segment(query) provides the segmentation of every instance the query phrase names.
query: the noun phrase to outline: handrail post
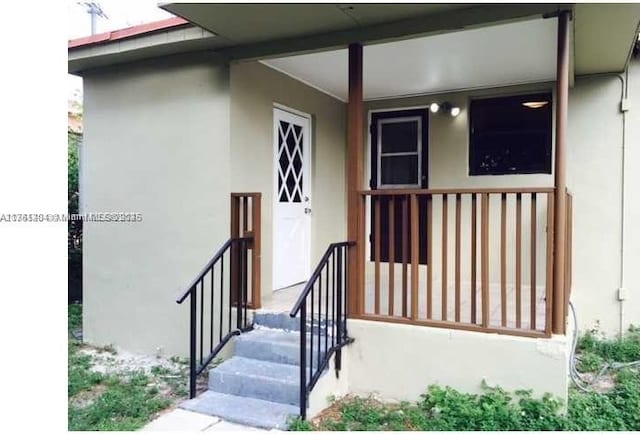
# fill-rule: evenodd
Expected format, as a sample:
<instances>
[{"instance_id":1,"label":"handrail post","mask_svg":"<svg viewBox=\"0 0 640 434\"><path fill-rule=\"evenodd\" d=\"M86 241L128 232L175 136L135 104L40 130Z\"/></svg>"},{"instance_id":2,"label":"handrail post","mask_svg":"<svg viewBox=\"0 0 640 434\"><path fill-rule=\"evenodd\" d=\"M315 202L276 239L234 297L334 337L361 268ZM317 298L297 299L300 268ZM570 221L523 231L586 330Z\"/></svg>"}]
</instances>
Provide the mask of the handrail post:
<instances>
[{"instance_id":1,"label":"handrail post","mask_svg":"<svg viewBox=\"0 0 640 434\"><path fill-rule=\"evenodd\" d=\"M337 320L336 325L337 343L338 347L334 363L336 372L336 378L338 378L341 367L341 360L342 328L342 296L343 292L342 283L342 251L343 247L339 247L337 250L337 261L336 298L337 296L336 305L336 316L333 321Z\"/></svg>"},{"instance_id":2,"label":"handrail post","mask_svg":"<svg viewBox=\"0 0 640 434\"><path fill-rule=\"evenodd\" d=\"M300 415L303 420L306 418L307 396L307 392L306 373L307 369L306 364L306 301L301 305L300 316Z\"/></svg>"},{"instance_id":3,"label":"handrail post","mask_svg":"<svg viewBox=\"0 0 640 434\"><path fill-rule=\"evenodd\" d=\"M196 394L196 310L197 306L196 305L197 300L196 295L196 286L192 286L190 297L190 375L190 385L189 387L191 399L195 398Z\"/></svg>"},{"instance_id":4,"label":"handrail post","mask_svg":"<svg viewBox=\"0 0 640 434\"><path fill-rule=\"evenodd\" d=\"M253 309L259 309L261 306L261 194L259 193L252 196L252 223L253 237L252 260L251 302Z\"/></svg>"}]
</instances>

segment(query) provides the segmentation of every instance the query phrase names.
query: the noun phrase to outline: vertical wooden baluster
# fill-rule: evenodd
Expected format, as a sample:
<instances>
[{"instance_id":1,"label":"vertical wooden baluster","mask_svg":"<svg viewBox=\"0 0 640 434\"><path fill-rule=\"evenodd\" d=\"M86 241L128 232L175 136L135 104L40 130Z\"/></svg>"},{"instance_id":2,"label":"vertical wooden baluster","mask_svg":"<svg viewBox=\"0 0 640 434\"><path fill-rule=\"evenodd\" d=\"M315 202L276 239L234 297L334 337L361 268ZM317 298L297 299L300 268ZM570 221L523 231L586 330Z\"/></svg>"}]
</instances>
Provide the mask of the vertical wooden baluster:
<instances>
[{"instance_id":1,"label":"vertical wooden baluster","mask_svg":"<svg viewBox=\"0 0 640 434\"><path fill-rule=\"evenodd\" d=\"M350 302L357 313L361 314L365 312L365 301L366 297L365 290L365 248L366 230L365 228L367 195L358 195L358 205L360 209L358 216L356 244L353 249L348 249L348 253L355 249L355 267L353 271L346 267L346 275L351 276L355 273L355 277L351 277L352 281L355 286L353 297L345 291L345 299ZM351 284L344 286L347 290L351 291ZM354 297L356 301L351 301ZM345 309L345 313L350 312Z\"/></svg>"},{"instance_id":2,"label":"vertical wooden baluster","mask_svg":"<svg viewBox=\"0 0 640 434\"><path fill-rule=\"evenodd\" d=\"M252 263L252 277L251 281L252 289L252 297L251 304L254 309L259 309L261 306L261 196L258 192L252 199L252 220L251 227L253 234Z\"/></svg>"},{"instance_id":3,"label":"vertical wooden baluster","mask_svg":"<svg viewBox=\"0 0 640 434\"><path fill-rule=\"evenodd\" d=\"M388 231L388 245L389 287L388 316L394 316L394 303L395 299L394 288L395 278L394 274L395 268L395 200L394 196L390 196L389 200Z\"/></svg>"},{"instance_id":4,"label":"vertical wooden baluster","mask_svg":"<svg viewBox=\"0 0 640 434\"><path fill-rule=\"evenodd\" d=\"M530 318L531 330L535 330L537 325L536 322L536 309L537 295L536 280L537 250L537 196L534 191L531 195L531 208L530 223L531 227L530 229L531 233L530 238L530 284Z\"/></svg>"},{"instance_id":5,"label":"vertical wooden baluster","mask_svg":"<svg viewBox=\"0 0 640 434\"><path fill-rule=\"evenodd\" d=\"M460 258L461 242L461 197L460 193L456 193L456 225L455 229L456 233L455 240L455 321L460 323L460 284L461 262Z\"/></svg>"},{"instance_id":6,"label":"vertical wooden baluster","mask_svg":"<svg viewBox=\"0 0 640 434\"><path fill-rule=\"evenodd\" d=\"M476 325L477 319L477 248L476 244L477 238L477 198L475 193L472 193L471 198L471 323Z\"/></svg>"},{"instance_id":7,"label":"vertical wooden baluster","mask_svg":"<svg viewBox=\"0 0 640 434\"><path fill-rule=\"evenodd\" d=\"M433 290L432 286L433 268L433 253L432 255L433 248L432 225L432 203L433 197L430 193L427 197L427 241L427 298L426 303L427 319L432 319L432 294Z\"/></svg>"},{"instance_id":8,"label":"vertical wooden baluster","mask_svg":"<svg viewBox=\"0 0 640 434\"><path fill-rule=\"evenodd\" d=\"M411 217L411 318L415 320L418 318L418 302L419 264L419 220L418 199L416 194L412 194L410 197L411 203L410 211Z\"/></svg>"},{"instance_id":9,"label":"vertical wooden baluster","mask_svg":"<svg viewBox=\"0 0 640 434\"><path fill-rule=\"evenodd\" d=\"M522 273L522 266L521 262L522 257L521 253L522 237L522 197L521 193L517 193L516 196L516 303L516 328L521 328L522 304L522 281L521 277Z\"/></svg>"},{"instance_id":10,"label":"vertical wooden baluster","mask_svg":"<svg viewBox=\"0 0 640 434\"><path fill-rule=\"evenodd\" d=\"M408 196L402 196L402 316L407 318L407 269L408 247L408 233L407 235L408 227L407 223L408 217Z\"/></svg>"},{"instance_id":11,"label":"vertical wooden baluster","mask_svg":"<svg viewBox=\"0 0 640 434\"><path fill-rule=\"evenodd\" d=\"M501 292L501 323L502 327L506 327L507 323L507 280L506 271L507 267L506 262L506 238L507 234L506 229L506 222L507 214L506 210L507 206L507 197L506 193L501 193L501 225L500 248Z\"/></svg>"},{"instance_id":12,"label":"vertical wooden baluster","mask_svg":"<svg viewBox=\"0 0 640 434\"><path fill-rule=\"evenodd\" d=\"M248 197L244 195L241 199L242 203L242 216L243 220L242 225L242 237L248 230Z\"/></svg>"},{"instance_id":13,"label":"vertical wooden baluster","mask_svg":"<svg viewBox=\"0 0 640 434\"><path fill-rule=\"evenodd\" d=\"M482 193L481 210L481 267L482 313L482 326L487 329L490 325L490 302L489 295L490 291L489 284L489 193Z\"/></svg>"},{"instance_id":14,"label":"vertical wooden baluster","mask_svg":"<svg viewBox=\"0 0 640 434\"><path fill-rule=\"evenodd\" d=\"M545 334L550 337L552 333L552 317L553 295L553 250L554 228L554 192L550 193L547 193L547 224L546 257L546 266L545 309Z\"/></svg>"},{"instance_id":15,"label":"vertical wooden baluster","mask_svg":"<svg viewBox=\"0 0 640 434\"><path fill-rule=\"evenodd\" d=\"M230 278L229 282L230 288L230 305L236 302L237 295L238 275L237 247L236 243L231 243L230 250L230 259L229 264ZM234 194L231 198L230 238L240 238L240 197Z\"/></svg>"},{"instance_id":16,"label":"vertical wooden baluster","mask_svg":"<svg viewBox=\"0 0 640 434\"><path fill-rule=\"evenodd\" d=\"M374 258L375 262L374 281L375 279L374 288L374 313L379 316L380 312L380 243L380 234L381 206L380 208L381 197L377 196L372 196L371 198L374 205Z\"/></svg>"},{"instance_id":17,"label":"vertical wooden baluster","mask_svg":"<svg viewBox=\"0 0 640 434\"><path fill-rule=\"evenodd\" d=\"M447 250L448 244L448 196L445 192L442 197L442 283L441 288L442 292L441 307L441 321L447 321L447 284L448 254Z\"/></svg>"}]
</instances>

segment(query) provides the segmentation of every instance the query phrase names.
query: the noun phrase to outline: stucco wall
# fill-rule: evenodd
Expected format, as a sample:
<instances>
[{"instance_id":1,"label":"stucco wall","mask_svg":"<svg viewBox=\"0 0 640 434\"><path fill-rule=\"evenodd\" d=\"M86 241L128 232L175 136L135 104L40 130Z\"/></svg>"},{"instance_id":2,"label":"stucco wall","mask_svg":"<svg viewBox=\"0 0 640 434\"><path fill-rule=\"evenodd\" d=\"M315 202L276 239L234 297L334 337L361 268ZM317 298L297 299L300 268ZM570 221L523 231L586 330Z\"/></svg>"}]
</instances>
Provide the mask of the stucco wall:
<instances>
[{"instance_id":1,"label":"stucco wall","mask_svg":"<svg viewBox=\"0 0 640 434\"><path fill-rule=\"evenodd\" d=\"M373 394L390 401L416 401L429 385L450 386L460 391L471 393L481 393L483 379L489 387L499 386L508 391L531 389L537 397L547 392L566 400L568 381L568 357L569 347L566 336L557 336L551 339L537 339L369 321L350 320L348 324L349 334L356 341L347 347L349 392L361 395Z\"/></svg>"},{"instance_id":2,"label":"stucco wall","mask_svg":"<svg viewBox=\"0 0 640 434\"><path fill-rule=\"evenodd\" d=\"M111 344L128 350L152 354L160 347L165 355L188 354L188 306L177 306L174 300L228 236L229 220L229 74L227 66L217 66L213 61L193 63L183 61L179 64L156 62L117 68L87 75L84 80L85 142L83 160L86 176L83 192L86 212L127 211L142 213L143 221L139 223L84 223L84 340L94 344Z\"/></svg>"},{"instance_id":3,"label":"stucco wall","mask_svg":"<svg viewBox=\"0 0 640 434\"><path fill-rule=\"evenodd\" d=\"M640 266L640 223L640 195L638 189L640 185L640 58L632 61L629 71L628 96L631 108L626 115L625 166L625 210L624 217L625 221L624 270L623 286L627 289L627 298L623 305L623 327L627 328L629 324L640 325Z\"/></svg>"},{"instance_id":4,"label":"stucco wall","mask_svg":"<svg viewBox=\"0 0 640 434\"><path fill-rule=\"evenodd\" d=\"M611 333L619 331L619 306L616 298L620 275L621 188L622 183L621 170L622 118L619 112L621 89L620 80L613 76L605 77L579 77L570 93L569 109L568 154L568 185L574 196L574 217L573 280L572 299L576 308L581 328L591 328L598 320L604 331Z\"/></svg>"},{"instance_id":5,"label":"stucco wall","mask_svg":"<svg viewBox=\"0 0 640 434\"><path fill-rule=\"evenodd\" d=\"M311 263L313 269L330 242L344 241L346 234L346 190L345 177L346 125L346 107L344 103L266 66L258 62L231 64L231 189L236 192L249 191L262 191L262 292L263 300L268 300L272 296L273 182L274 171L273 150L273 112L274 102L312 115L312 176Z\"/></svg>"}]
</instances>

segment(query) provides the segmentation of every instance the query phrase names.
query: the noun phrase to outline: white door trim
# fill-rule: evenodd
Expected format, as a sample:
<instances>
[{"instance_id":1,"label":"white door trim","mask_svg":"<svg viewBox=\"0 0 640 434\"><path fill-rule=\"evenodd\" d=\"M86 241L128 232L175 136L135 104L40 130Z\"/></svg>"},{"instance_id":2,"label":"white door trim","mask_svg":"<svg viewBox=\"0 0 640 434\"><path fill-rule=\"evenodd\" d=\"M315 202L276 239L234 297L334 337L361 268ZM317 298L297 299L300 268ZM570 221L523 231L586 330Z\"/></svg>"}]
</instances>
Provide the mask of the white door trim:
<instances>
[{"instance_id":1,"label":"white door trim","mask_svg":"<svg viewBox=\"0 0 640 434\"><path fill-rule=\"evenodd\" d=\"M308 152L302 157L307 166L303 165L304 170L303 197L306 190L310 199L308 207L312 208L313 197L312 196L312 171L313 159L312 161L313 148L312 133L313 129L312 116L309 114L273 101L272 114L273 114L272 123L273 132L271 145L273 149L272 153L273 159L271 163L272 177L272 231L272 290L281 289L276 287L276 263L277 243L276 236L277 232L279 196L278 187L278 150L276 145L278 142L278 132L275 115L277 110L304 118L308 123L307 139L308 143ZM311 271L311 229L309 233L308 253L305 268L305 275L308 279Z\"/></svg>"}]
</instances>

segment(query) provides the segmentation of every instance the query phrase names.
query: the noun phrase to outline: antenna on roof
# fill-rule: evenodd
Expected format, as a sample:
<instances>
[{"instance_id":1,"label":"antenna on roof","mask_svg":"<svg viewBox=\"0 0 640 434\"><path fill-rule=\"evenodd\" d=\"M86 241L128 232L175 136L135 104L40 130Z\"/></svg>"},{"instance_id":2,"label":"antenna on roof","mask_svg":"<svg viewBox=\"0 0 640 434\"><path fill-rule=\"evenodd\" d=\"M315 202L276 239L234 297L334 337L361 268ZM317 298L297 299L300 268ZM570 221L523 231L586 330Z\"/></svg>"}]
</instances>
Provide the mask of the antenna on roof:
<instances>
[{"instance_id":1,"label":"antenna on roof","mask_svg":"<svg viewBox=\"0 0 640 434\"><path fill-rule=\"evenodd\" d=\"M96 27L97 17L108 19L108 17L101 7L98 2L88 1L84 1L80 2L77 2L77 4L85 7L87 12L91 17L91 33L92 35L96 33Z\"/></svg>"}]
</instances>

